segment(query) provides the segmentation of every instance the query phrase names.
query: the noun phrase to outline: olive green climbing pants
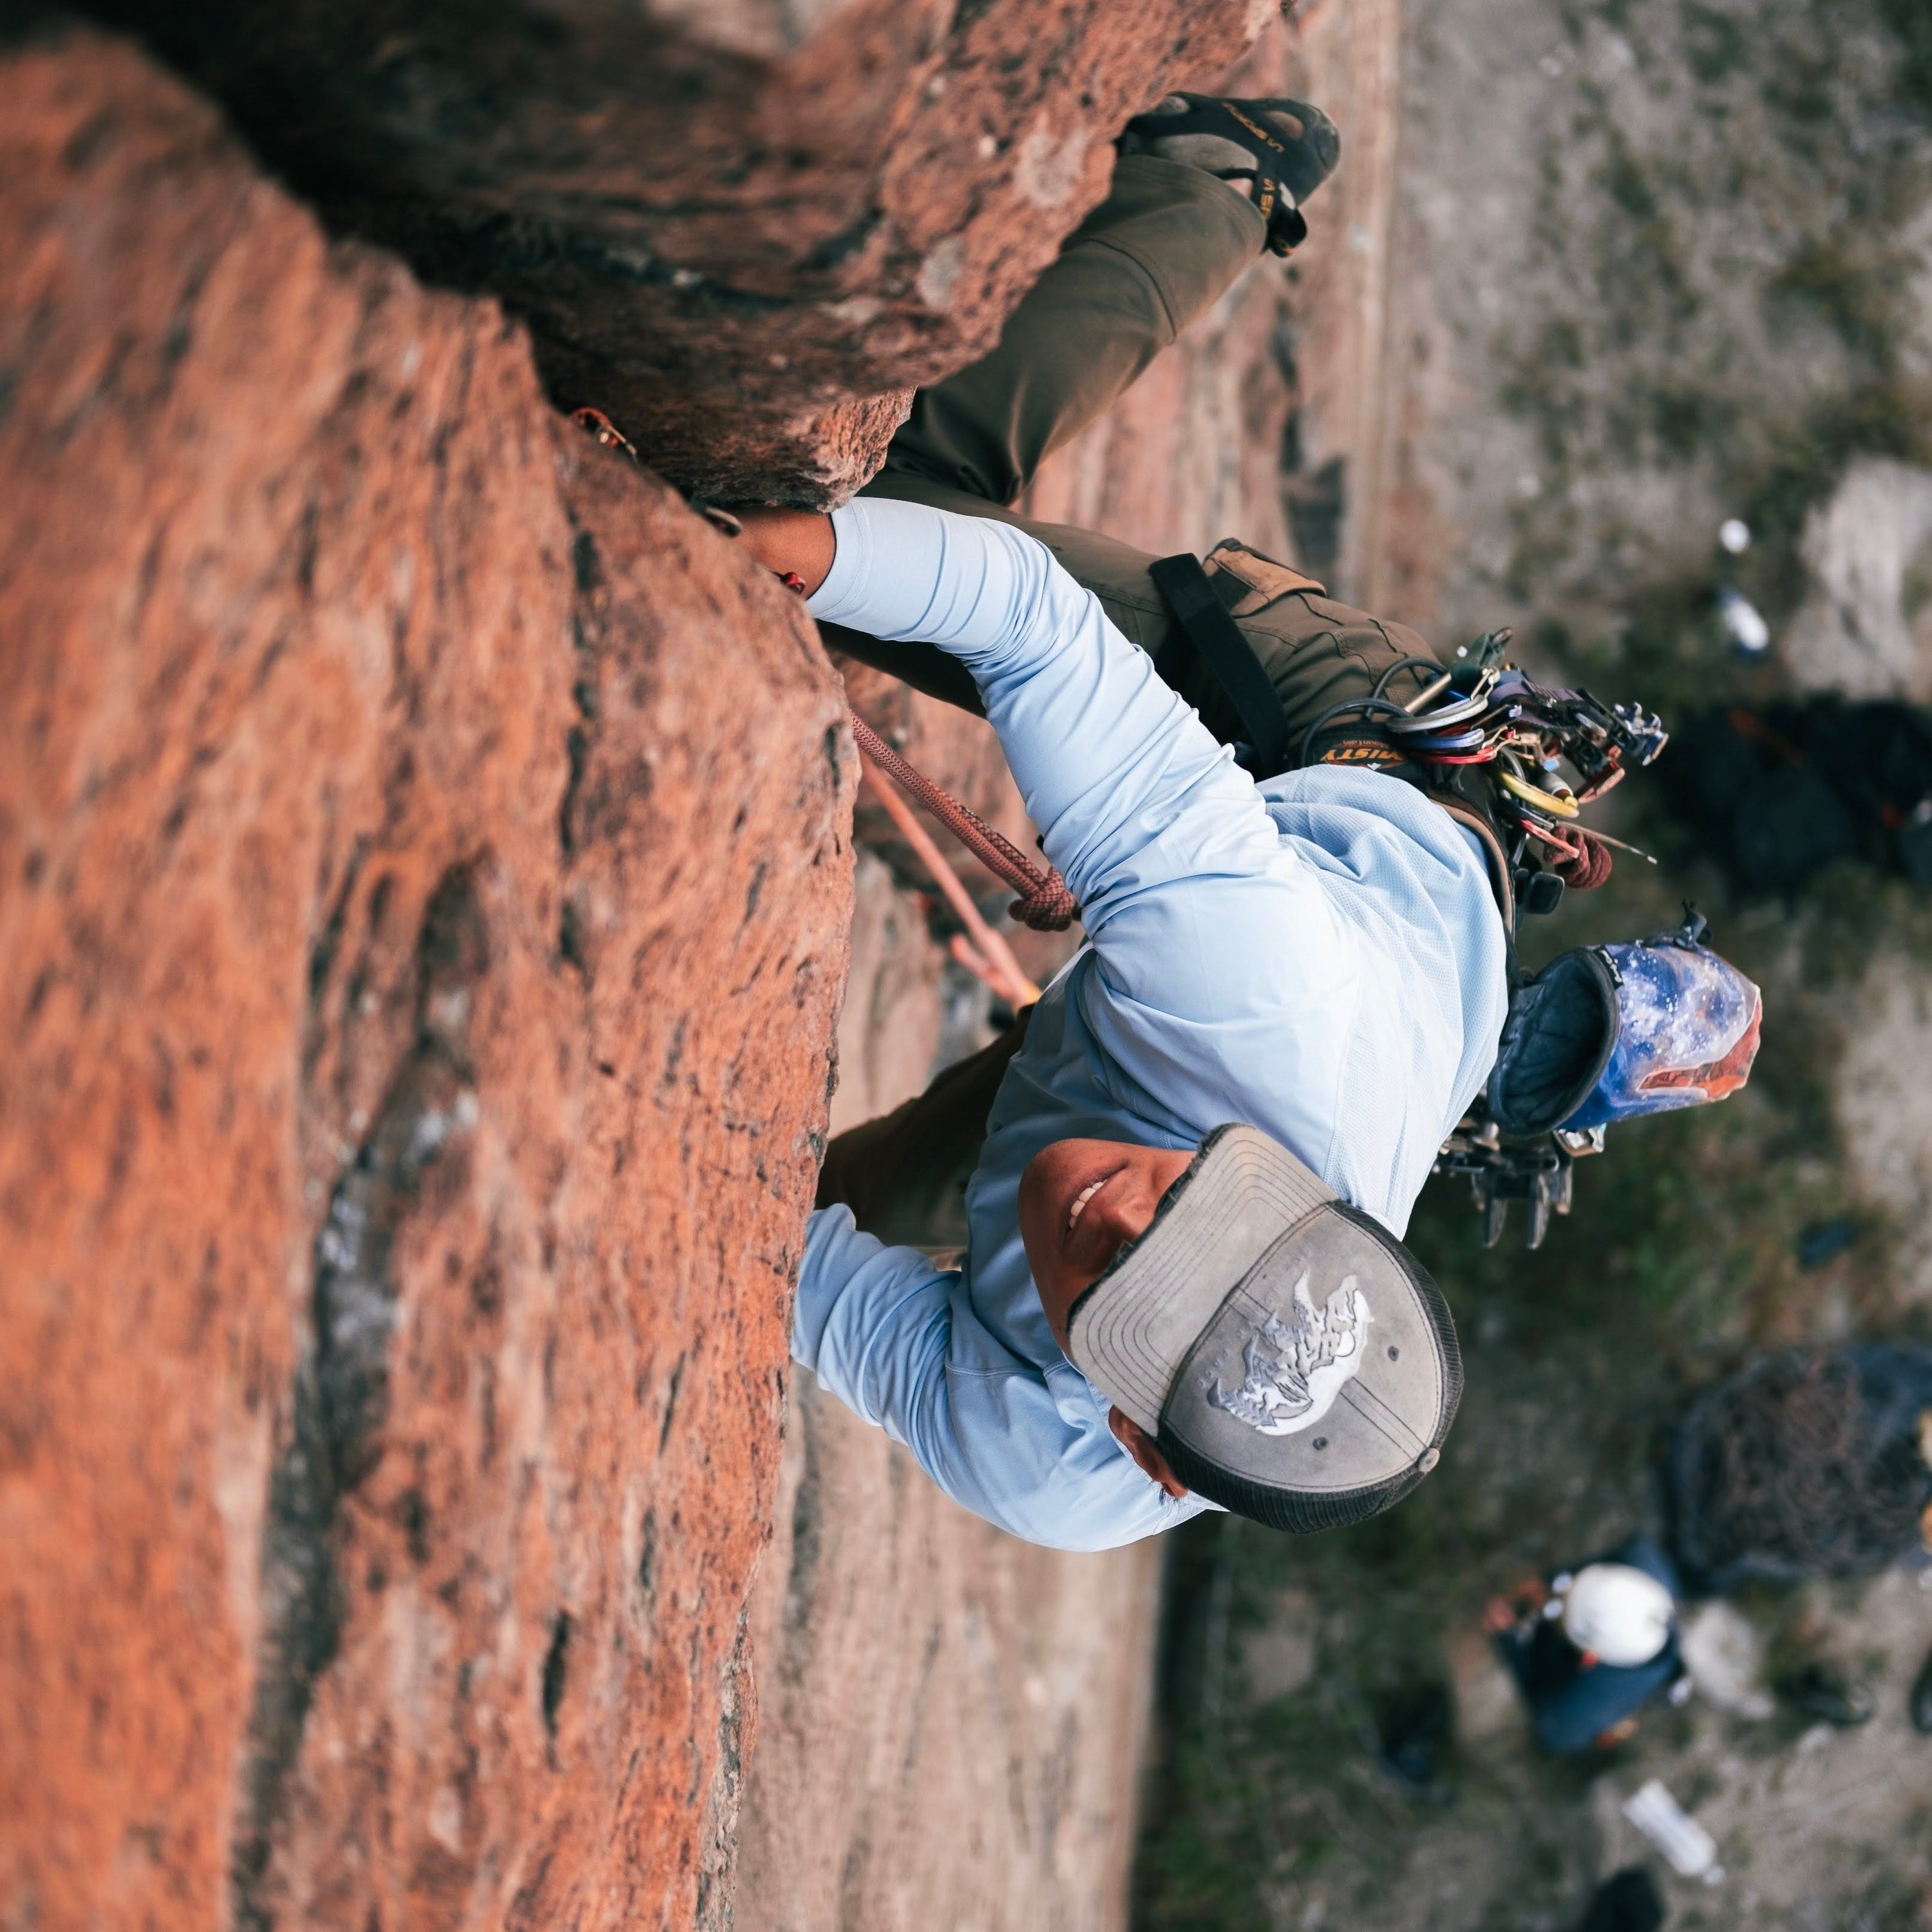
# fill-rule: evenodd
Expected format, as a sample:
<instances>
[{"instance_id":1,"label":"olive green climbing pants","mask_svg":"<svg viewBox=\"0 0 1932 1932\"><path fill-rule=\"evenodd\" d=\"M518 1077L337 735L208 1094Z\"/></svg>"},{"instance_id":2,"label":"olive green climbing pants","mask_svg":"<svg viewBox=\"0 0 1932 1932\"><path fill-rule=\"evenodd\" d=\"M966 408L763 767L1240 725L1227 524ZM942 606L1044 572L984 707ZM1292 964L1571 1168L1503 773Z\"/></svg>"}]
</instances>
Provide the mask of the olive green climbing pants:
<instances>
[{"instance_id":1,"label":"olive green climbing pants","mask_svg":"<svg viewBox=\"0 0 1932 1932\"><path fill-rule=\"evenodd\" d=\"M1117 164L1109 196L1079 227L1010 319L999 344L986 358L920 394L866 494L1010 521L1040 539L1076 580L1095 593L1124 636L1160 658L1162 675L1225 742L1246 735L1220 685L1183 637L1148 573L1153 558L1127 544L1073 526L1030 520L1010 509L1045 458L1108 410L1178 334L1214 304L1262 252L1265 225L1243 194L1201 170L1154 156L1125 156ZM1403 657L1432 655L1418 634L1328 598L1315 580L1242 549L1210 556L1210 578L1271 680L1289 719L1291 742L1330 705L1366 694L1380 674ZM827 642L932 694L977 712L978 695L964 669L934 646L887 643L829 626ZM1391 682L1398 698L1421 687L1421 674Z\"/></svg>"},{"instance_id":2,"label":"olive green climbing pants","mask_svg":"<svg viewBox=\"0 0 1932 1932\"><path fill-rule=\"evenodd\" d=\"M857 1226L890 1245L915 1246L935 1256L948 1256L967 1246L964 1190L978 1162L991 1109L1008 1064L1021 1047L1033 1009L1028 1006L1009 1030L984 1049L940 1070L924 1092L889 1113L849 1130L831 1141L821 1169L816 1204L842 1203L852 1209Z\"/></svg>"},{"instance_id":3,"label":"olive green climbing pants","mask_svg":"<svg viewBox=\"0 0 1932 1932\"><path fill-rule=\"evenodd\" d=\"M1224 742L1245 735L1233 706L1177 626L1148 572L1154 559L1125 544L1075 527L1031 521L1009 508L1045 458L1111 406L1160 352L1219 298L1262 251L1264 224L1243 195L1202 170L1152 156L1129 156L1117 163L1112 190L1013 313L997 347L982 361L920 394L866 494L1008 520L1040 539L1073 578L1096 594L1121 633L1158 658L1162 675ZM922 1096L834 1140L821 1172L818 1204L848 1204L861 1227L890 1242L943 1251L965 1245L964 1188L977 1162L990 1108L1022 1028L941 1073ZM1210 556L1210 581L1268 673L1288 715L1291 745L1330 705L1364 695L1402 658L1432 655L1419 634L1329 599L1314 580L1237 546ZM958 662L932 645L890 643L826 626L827 644L935 696L977 712L981 707L970 678ZM1410 671L1390 694L1406 697L1427 675Z\"/></svg>"}]
</instances>

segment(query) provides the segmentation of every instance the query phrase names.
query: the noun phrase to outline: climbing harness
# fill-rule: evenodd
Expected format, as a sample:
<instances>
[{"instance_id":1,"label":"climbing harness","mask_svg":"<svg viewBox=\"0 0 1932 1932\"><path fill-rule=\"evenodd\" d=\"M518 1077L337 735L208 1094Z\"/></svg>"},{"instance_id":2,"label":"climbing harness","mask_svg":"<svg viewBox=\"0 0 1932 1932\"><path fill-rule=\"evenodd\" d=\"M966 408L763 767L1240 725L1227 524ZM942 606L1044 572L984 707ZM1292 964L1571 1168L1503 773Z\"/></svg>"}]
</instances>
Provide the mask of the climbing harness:
<instances>
[{"instance_id":1,"label":"climbing harness","mask_svg":"<svg viewBox=\"0 0 1932 1932\"><path fill-rule=\"evenodd\" d=\"M1226 542L1209 554L1208 568L1186 554L1156 561L1149 572L1177 624L1156 664L1168 683L1179 681L1178 652L1189 644L1227 697L1244 734L1234 746L1236 758L1259 780L1322 763L1373 768L1414 785L1504 854L1504 864L1490 867L1499 909L1512 942L1519 915L1553 912L1567 885L1588 890L1610 877L1612 847L1650 856L1576 823L1584 806L1619 783L1627 770L1652 764L1668 740L1658 720L1636 705L1606 706L1588 694L1538 685L1504 658L1511 632L1487 632L1446 668L1432 657L1406 656L1385 667L1368 692L1327 706L1292 738L1286 705L1235 616L1252 614L1276 596L1322 587L1316 581ZM1403 674L1424 680L1413 695L1398 700L1390 687ZM1560 761L1577 773L1576 788L1557 774Z\"/></svg>"},{"instance_id":2,"label":"climbing harness","mask_svg":"<svg viewBox=\"0 0 1932 1932\"><path fill-rule=\"evenodd\" d=\"M1235 754L1258 780L1318 762L1366 765L1416 786L1474 835L1482 849L1508 945L1511 1006L1486 1089L1442 1146L1435 1168L1468 1179L1490 1246L1500 1240L1511 1200L1526 1204L1530 1248L1544 1240L1552 1215L1570 1211L1574 1160L1602 1150L1607 1125L1626 1118L1718 1100L1745 1084L1756 1051L1761 1003L1757 987L1701 944L1705 922L1690 910L1678 932L1633 944L1576 950L1518 982L1514 946L1519 914L1553 911L1566 885L1598 885L1610 871L1610 848L1636 850L1576 823L1584 807L1659 755L1668 739L1658 718L1635 704L1606 706L1588 693L1539 685L1505 659L1510 631L1486 633L1446 668L1432 658L1406 657L1385 668L1367 693L1328 706L1294 742L1286 705L1237 620L1296 590L1322 591L1315 581L1231 542L1210 552L1208 568L1190 554L1158 560L1149 569L1186 640L1220 685L1246 736ZM1063 931L1078 916L1073 896L1057 868L1042 869L970 810L925 777L855 713L853 734L868 768L919 802L1018 896L1010 915L1034 931ZM584 410L574 418L607 446L629 447L599 412ZM728 536L742 530L728 512L693 505ZM1406 672L1420 685L1406 700L1388 694L1395 677ZM1156 661L1166 682L1176 682L1172 639ZM806 590L796 573L774 573L796 595Z\"/></svg>"}]
</instances>

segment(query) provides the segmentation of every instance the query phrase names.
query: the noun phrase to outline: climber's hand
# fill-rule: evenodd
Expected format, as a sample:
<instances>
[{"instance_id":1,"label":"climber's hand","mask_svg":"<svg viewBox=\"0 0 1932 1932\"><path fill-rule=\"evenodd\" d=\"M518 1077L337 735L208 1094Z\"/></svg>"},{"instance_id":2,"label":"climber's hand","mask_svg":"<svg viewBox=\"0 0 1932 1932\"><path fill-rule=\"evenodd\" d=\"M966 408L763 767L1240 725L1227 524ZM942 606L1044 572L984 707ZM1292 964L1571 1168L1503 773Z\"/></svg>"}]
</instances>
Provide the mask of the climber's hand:
<instances>
[{"instance_id":1,"label":"climber's hand","mask_svg":"<svg viewBox=\"0 0 1932 1932\"><path fill-rule=\"evenodd\" d=\"M830 518L825 514L787 508L752 508L733 512L742 526L742 540L760 562L781 577L796 574L808 595L818 589L831 568L836 547Z\"/></svg>"}]
</instances>

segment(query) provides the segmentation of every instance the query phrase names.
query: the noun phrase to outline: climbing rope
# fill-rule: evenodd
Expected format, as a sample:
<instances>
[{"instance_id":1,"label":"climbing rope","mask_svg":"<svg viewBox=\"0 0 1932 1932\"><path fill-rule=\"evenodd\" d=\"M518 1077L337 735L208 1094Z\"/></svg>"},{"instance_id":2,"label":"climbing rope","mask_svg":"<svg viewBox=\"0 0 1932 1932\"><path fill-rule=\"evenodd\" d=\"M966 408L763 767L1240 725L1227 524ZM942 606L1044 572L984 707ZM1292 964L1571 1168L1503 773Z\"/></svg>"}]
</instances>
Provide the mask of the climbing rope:
<instances>
[{"instance_id":1,"label":"climbing rope","mask_svg":"<svg viewBox=\"0 0 1932 1932\"><path fill-rule=\"evenodd\" d=\"M1017 1011L1037 1003L1042 988L1026 974L1006 940L988 925L974 900L914 808L883 772L869 760L861 759L866 782L922 862L965 929L950 935L947 948L955 958Z\"/></svg>"},{"instance_id":2,"label":"climbing rope","mask_svg":"<svg viewBox=\"0 0 1932 1932\"><path fill-rule=\"evenodd\" d=\"M924 806L989 868L1022 896L1009 909L1015 920L1036 931L1060 931L1072 924L1078 910L1072 896L1057 868L1042 872L994 828L916 770L855 712L850 719L854 736L861 754Z\"/></svg>"},{"instance_id":3,"label":"climbing rope","mask_svg":"<svg viewBox=\"0 0 1932 1932\"><path fill-rule=\"evenodd\" d=\"M1014 920L1035 931L1064 931L1078 916L1077 904L1058 868L1040 869L993 827L916 770L854 711L850 722L861 755L928 809L986 866L1022 896L1008 909ZM806 585L795 572L774 572L788 590L805 596Z\"/></svg>"}]
</instances>

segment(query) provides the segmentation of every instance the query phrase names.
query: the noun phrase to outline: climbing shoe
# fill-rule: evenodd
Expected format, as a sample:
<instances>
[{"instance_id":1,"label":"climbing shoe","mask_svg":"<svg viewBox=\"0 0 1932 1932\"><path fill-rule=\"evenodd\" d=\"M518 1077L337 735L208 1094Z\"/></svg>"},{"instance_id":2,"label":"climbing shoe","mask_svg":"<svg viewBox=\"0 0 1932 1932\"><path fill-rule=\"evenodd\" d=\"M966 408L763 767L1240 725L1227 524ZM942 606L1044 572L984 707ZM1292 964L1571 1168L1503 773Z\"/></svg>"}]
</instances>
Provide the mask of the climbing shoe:
<instances>
[{"instance_id":1,"label":"climbing shoe","mask_svg":"<svg viewBox=\"0 0 1932 1932\"><path fill-rule=\"evenodd\" d=\"M1268 246L1278 256L1287 255L1308 233L1300 206L1334 169L1339 153L1339 132L1328 117L1311 105L1286 98L1240 100L1178 92L1129 122L1118 145L1123 154L1146 154L1195 166L1246 191L1266 223Z\"/></svg>"}]
</instances>

